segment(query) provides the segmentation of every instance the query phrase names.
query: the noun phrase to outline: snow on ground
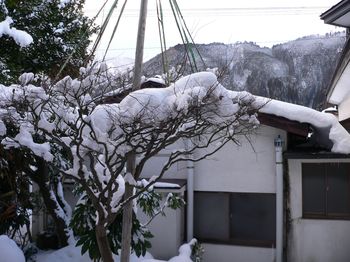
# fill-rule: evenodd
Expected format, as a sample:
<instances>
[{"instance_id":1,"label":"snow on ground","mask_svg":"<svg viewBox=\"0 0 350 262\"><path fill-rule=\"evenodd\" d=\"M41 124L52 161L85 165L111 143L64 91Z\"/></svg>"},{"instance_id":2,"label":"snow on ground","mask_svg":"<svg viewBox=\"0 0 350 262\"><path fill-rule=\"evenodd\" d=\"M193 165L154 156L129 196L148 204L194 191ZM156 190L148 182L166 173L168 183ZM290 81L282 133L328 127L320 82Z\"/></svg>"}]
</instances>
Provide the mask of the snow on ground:
<instances>
[{"instance_id":1,"label":"snow on ground","mask_svg":"<svg viewBox=\"0 0 350 262\"><path fill-rule=\"evenodd\" d=\"M53 251L41 251L34 257L37 262L67 262L65 261L74 262L91 262L87 252L81 256L81 248L72 245ZM5 235L0 235L0 262L26 262L23 254L14 241L10 239ZM174 257L169 260L169 262L192 262L191 257L190 259L192 248L191 248L196 242L195 238L188 243L180 246L179 251L179 255ZM138 257L134 254L131 255L130 262L165 262L167 261L154 259L152 255L148 253L143 257ZM120 261L118 256L114 255L114 261L116 262Z\"/></svg>"},{"instance_id":2,"label":"snow on ground","mask_svg":"<svg viewBox=\"0 0 350 262\"><path fill-rule=\"evenodd\" d=\"M36 255L36 262L61 262L65 261L74 262L90 262L91 260L86 252L82 257L80 247L76 247L71 245L61 249L54 251L42 251ZM179 249L179 255L174 257L169 260L169 262L192 262L191 257L190 259L191 253L191 246L197 241L194 239L187 244L183 244ZM167 261L154 259L151 254L147 253L144 257L138 257L134 254L131 255L130 262L165 262ZM114 255L114 261L117 262L119 261L119 256ZM16 260L7 260L6 262L11 261L12 262L17 262ZM0 259L0 262L5 262ZM18 262L21 262L19 259ZM0 248L1 251L1 245Z\"/></svg>"},{"instance_id":3,"label":"snow on ground","mask_svg":"<svg viewBox=\"0 0 350 262\"><path fill-rule=\"evenodd\" d=\"M10 239L5 235L1 235L0 238L0 262L25 262L25 258L21 250L20 249L12 239Z\"/></svg>"},{"instance_id":4,"label":"snow on ground","mask_svg":"<svg viewBox=\"0 0 350 262\"><path fill-rule=\"evenodd\" d=\"M91 258L90 260L88 253L81 255L81 249L82 248L71 245L55 251L43 251L39 252L36 256L36 261L39 262L63 262L67 261L72 262L91 262ZM151 259L148 261L152 261L153 257L148 253L146 253L145 257L140 257L139 259L136 255L132 254L131 257L130 262L141 262L145 259ZM115 262L119 262L119 257L115 255L114 258Z\"/></svg>"}]
</instances>

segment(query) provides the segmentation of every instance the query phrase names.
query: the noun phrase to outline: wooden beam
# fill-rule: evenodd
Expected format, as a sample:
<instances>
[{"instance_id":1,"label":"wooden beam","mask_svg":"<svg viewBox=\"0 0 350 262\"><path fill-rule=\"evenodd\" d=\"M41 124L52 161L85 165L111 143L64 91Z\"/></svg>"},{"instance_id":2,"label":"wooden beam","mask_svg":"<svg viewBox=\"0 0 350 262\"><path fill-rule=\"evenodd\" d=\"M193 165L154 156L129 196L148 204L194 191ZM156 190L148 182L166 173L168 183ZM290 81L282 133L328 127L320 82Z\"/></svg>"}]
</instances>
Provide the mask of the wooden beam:
<instances>
[{"instance_id":1,"label":"wooden beam","mask_svg":"<svg viewBox=\"0 0 350 262\"><path fill-rule=\"evenodd\" d=\"M259 120L261 124L280 129L284 130L290 133L305 137L307 137L309 133L309 124L305 123L302 123L282 117L270 114L262 113L258 113L258 120Z\"/></svg>"}]
</instances>

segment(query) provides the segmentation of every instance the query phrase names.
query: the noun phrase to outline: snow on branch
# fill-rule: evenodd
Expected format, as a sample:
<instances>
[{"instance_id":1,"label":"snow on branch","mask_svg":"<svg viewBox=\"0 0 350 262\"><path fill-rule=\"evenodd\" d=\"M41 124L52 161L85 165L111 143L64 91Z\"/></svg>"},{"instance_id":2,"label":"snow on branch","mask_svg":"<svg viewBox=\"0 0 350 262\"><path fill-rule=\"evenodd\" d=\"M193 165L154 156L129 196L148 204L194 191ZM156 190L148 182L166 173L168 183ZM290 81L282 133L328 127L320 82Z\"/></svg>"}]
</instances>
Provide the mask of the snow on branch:
<instances>
[{"instance_id":1,"label":"snow on branch","mask_svg":"<svg viewBox=\"0 0 350 262\"><path fill-rule=\"evenodd\" d=\"M29 84L34 75L28 74L21 76L21 85L0 86L1 91L0 114L0 130L3 135L2 143L6 148L23 147L29 150L35 155L49 162L54 160L56 155L52 149L53 145L58 145L64 152L68 152L71 163L59 171L82 185L97 211L98 223L108 224L129 199L123 199L125 181L130 181L124 172L129 151L135 153L139 159L136 165L135 173L131 174L134 181L139 178L147 161L165 148L184 139L190 139L193 146L186 151L179 150L171 154L167 163L153 182L139 191L146 190L159 180L170 166L179 161L187 161L187 155L196 149L205 148L212 144L216 145L204 155L194 161L202 159L218 150L229 141L237 141L236 135L250 133L258 124L255 114L258 108L252 106L255 97L247 93L236 93L228 90L219 84L214 74L206 72L191 75L180 80L165 88L149 88L130 93L117 104L101 104L113 89L128 90L130 81L121 75L111 75L105 66L93 66L81 70L81 76L75 80L67 76L51 87L39 87Z\"/></svg>"},{"instance_id":2,"label":"snow on branch","mask_svg":"<svg viewBox=\"0 0 350 262\"><path fill-rule=\"evenodd\" d=\"M2 37L4 35L8 35L8 36L13 38L18 45L22 47L25 47L29 45L33 42L33 39L31 35L26 32L22 30L19 30L13 27L10 27L10 26L13 22L12 18L10 17L6 17L6 19L4 21L0 22L0 37Z\"/></svg>"}]
</instances>

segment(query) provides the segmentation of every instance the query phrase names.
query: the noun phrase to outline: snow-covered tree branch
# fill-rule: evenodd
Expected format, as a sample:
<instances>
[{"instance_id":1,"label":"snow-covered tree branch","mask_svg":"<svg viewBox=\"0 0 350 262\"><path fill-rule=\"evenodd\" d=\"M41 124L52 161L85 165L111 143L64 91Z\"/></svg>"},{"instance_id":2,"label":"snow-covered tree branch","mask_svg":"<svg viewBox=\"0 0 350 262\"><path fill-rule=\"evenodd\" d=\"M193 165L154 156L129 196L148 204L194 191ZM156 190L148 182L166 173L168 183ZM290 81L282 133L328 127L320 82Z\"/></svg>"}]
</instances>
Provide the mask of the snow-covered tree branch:
<instances>
[{"instance_id":1,"label":"snow-covered tree branch","mask_svg":"<svg viewBox=\"0 0 350 262\"><path fill-rule=\"evenodd\" d=\"M2 145L6 148L25 148L49 164L57 159L58 151L67 153L68 164L57 165L61 174L72 179L81 186L96 211L96 236L102 259L109 258L105 254L112 251L107 240L107 227L112 224L126 203L135 199L163 177L165 173L174 163L182 161L199 161L215 153L231 140L239 145L238 135L247 135L253 131L258 124L255 114L262 104L256 103L255 98L248 93L229 91L219 84L214 73L205 72L193 74L179 80L168 87L159 89L152 88L144 89L129 93L120 103L102 104L112 89L127 90L127 86L119 86L126 80L121 76L112 76L103 64L81 70L81 75L78 79L65 78L50 87L39 87L29 84L32 75L22 75L22 85L0 86L2 92L0 132L2 136ZM145 164L162 150L186 139L189 146L177 149L173 151L159 173L152 177L146 186L136 182L140 179ZM131 152L136 155L137 159L134 174L126 173L127 155ZM128 199L123 198L126 183L134 187L136 193ZM15 132L7 132L10 125L14 127Z\"/></svg>"}]
</instances>

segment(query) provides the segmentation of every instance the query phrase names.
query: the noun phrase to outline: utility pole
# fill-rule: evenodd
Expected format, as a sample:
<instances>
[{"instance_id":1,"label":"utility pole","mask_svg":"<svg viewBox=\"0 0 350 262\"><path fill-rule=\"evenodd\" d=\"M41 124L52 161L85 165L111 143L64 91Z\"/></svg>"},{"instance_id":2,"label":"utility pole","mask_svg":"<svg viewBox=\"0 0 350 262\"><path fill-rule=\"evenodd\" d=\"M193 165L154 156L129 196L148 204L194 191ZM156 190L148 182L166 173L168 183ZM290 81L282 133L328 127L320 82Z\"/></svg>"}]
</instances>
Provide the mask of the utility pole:
<instances>
[{"instance_id":1,"label":"utility pole","mask_svg":"<svg viewBox=\"0 0 350 262\"><path fill-rule=\"evenodd\" d=\"M148 0L141 0L140 14L139 19L137 40L135 58L135 63L134 70L132 91L140 89L142 72L143 59L144 43L146 24L147 12L147 8ZM133 201L129 201L124 207L123 211L122 232L121 255L121 262L130 262L131 240L133 203ZM127 173L130 173L136 180L135 173L135 164L136 156L135 152L132 151L127 154ZM125 186L124 200L130 198L133 194L133 187L127 183Z\"/></svg>"}]
</instances>

